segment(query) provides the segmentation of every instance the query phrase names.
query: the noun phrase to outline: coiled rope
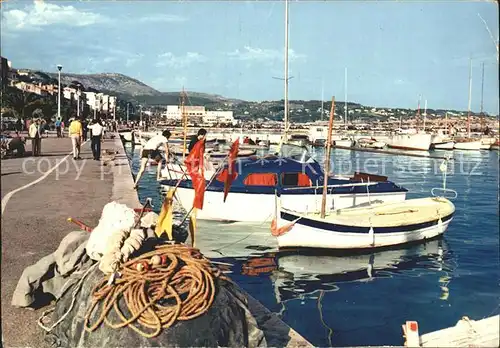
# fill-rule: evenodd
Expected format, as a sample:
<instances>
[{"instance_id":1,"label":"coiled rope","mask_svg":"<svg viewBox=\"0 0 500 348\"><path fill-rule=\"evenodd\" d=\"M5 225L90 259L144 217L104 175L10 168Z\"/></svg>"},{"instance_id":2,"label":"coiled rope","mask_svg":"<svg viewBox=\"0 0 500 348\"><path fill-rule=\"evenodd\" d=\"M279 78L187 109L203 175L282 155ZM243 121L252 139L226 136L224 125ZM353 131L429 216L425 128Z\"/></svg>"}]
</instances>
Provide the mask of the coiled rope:
<instances>
[{"instance_id":1,"label":"coiled rope","mask_svg":"<svg viewBox=\"0 0 500 348\"><path fill-rule=\"evenodd\" d=\"M158 336L163 329L167 329L177 321L191 320L202 315L211 307L216 293L215 278L228 280L225 276L194 248L179 244L157 246L156 250L142 255L125 263L120 270L121 277L116 279L113 285L108 285L107 276L92 290L93 298L85 317L85 330L91 332L97 329L103 322L110 328L117 329L128 326L142 336L148 338ZM117 323L113 323L108 316L113 308L121 321ZM90 320L96 308L100 313L96 322L91 325ZM119 307L119 302L122 297L129 313L125 314ZM140 329L137 324L148 329L147 331Z\"/></svg>"}]
</instances>

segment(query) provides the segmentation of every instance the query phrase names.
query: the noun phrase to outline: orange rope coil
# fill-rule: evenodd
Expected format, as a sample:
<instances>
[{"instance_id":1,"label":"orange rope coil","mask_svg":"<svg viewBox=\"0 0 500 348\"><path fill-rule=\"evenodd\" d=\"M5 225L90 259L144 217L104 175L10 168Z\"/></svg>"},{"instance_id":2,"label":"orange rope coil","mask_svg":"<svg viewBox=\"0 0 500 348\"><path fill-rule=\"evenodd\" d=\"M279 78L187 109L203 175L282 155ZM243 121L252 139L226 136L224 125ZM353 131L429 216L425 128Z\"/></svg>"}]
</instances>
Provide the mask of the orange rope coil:
<instances>
[{"instance_id":1,"label":"orange rope coil","mask_svg":"<svg viewBox=\"0 0 500 348\"><path fill-rule=\"evenodd\" d=\"M216 293L215 278L228 279L204 257L200 254L199 250L183 245L162 245L152 252L146 253L125 263L120 270L121 277L115 280L114 284L108 285L108 275L92 290L93 298L85 317L85 330L91 332L97 329L103 322L110 328L117 329L127 326L146 338L151 338L160 334L162 329L167 329L177 321L188 320L201 316L211 307ZM113 308L121 321L114 324L108 317ZM98 320L91 325L90 318L96 309L100 312ZM119 307L119 302L122 297L129 313L125 314ZM150 330L144 331L137 324Z\"/></svg>"}]
</instances>

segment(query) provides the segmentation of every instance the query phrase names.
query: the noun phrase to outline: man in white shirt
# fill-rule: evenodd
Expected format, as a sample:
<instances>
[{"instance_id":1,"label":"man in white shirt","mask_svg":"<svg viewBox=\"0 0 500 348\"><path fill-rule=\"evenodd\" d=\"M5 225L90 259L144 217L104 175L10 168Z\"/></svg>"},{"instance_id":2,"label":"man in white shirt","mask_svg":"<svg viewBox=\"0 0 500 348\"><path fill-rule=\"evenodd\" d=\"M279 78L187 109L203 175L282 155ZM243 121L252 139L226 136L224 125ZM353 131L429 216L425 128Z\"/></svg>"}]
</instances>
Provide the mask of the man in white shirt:
<instances>
[{"instance_id":1,"label":"man in white shirt","mask_svg":"<svg viewBox=\"0 0 500 348\"><path fill-rule=\"evenodd\" d=\"M157 172L158 170L157 176L159 176L161 171L162 163L162 157L159 148L163 146L167 159L168 157L168 140L171 134L169 130L164 130L161 135L156 135L149 139L146 143L141 150L141 166L137 174L136 179L134 185L134 189L137 189L139 181L141 178L144 172L149 159L154 159L158 163Z\"/></svg>"},{"instance_id":2,"label":"man in white shirt","mask_svg":"<svg viewBox=\"0 0 500 348\"><path fill-rule=\"evenodd\" d=\"M91 132L91 147L93 155L94 160L100 160L101 150L101 141L104 128L99 122L96 118L92 122L92 124L87 127Z\"/></svg>"},{"instance_id":3,"label":"man in white shirt","mask_svg":"<svg viewBox=\"0 0 500 348\"><path fill-rule=\"evenodd\" d=\"M40 156L41 148L41 141L40 124L40 120L38 119L34 119L30 125L29 130L29 136L32 140L32 156Z\"/></svg>"}]
</instances>

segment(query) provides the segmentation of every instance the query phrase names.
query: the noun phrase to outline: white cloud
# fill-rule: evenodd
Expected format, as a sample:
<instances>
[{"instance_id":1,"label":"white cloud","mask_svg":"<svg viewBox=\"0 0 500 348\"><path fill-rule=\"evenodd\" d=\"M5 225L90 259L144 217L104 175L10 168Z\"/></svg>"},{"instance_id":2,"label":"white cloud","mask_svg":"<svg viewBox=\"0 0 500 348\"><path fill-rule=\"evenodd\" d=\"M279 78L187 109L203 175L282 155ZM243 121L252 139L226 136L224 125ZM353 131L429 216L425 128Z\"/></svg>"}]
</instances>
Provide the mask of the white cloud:
<instances>
[{"instance_id":1,"label":"white cloud","mask_svg":"<svg viewBox=\"0 0 500 348\"><path fill-rule=\"evenodd\" d=\"M227 53L228 56L234 59L245 61L273 61L284 60L284 54L283 50L266 49L246 46L242 50L236 49L235 51ZM302 54L297 54L293 49L289 49L289 53L288 55L290 61L301 59L305 59L307 57Z\"/></svg>"},{"instance_id":2,"label":"white cloud","mask_svg":"<svg viewBox=\"0 0 500 348\"><path fill-rule=\"evenodd\" d=\"M187 20L187 18L182 16L169 14L157 14L149 16L143 17L139 19L139 22L147 22L145 23L153 22L157 23L158 22L183 22Z\"/></svg>"},{"instance_id":3,"label":"white cloud","mask_svg":"<svg viewBox=\"0 0 500 348\"><path fill-rule=\"evenodd\" d=\"M196 52L188 52L182 56L175 56L172 52L167 52L159 55L157 60L156 67L168 67L176 69L184 68L194 63L201 63L207 61L206 57Z\"/></svg>"},{"instance_id":4,"label":"white cloud","mask_svg":"<svg viewBox=\"0 0 500 348\"><path fill-rule=\"evenodd\" d=\"M4 28L14 30L37 30L42 27L57 24L62 24L80 27L107 21L107 18L97 13L81 11L72 6L57 5L51 3L47 3L41 0L35 0L33 5L27 6L23 10L15 9L4 11L2 18Z\"/></svg>"}]
</instances>

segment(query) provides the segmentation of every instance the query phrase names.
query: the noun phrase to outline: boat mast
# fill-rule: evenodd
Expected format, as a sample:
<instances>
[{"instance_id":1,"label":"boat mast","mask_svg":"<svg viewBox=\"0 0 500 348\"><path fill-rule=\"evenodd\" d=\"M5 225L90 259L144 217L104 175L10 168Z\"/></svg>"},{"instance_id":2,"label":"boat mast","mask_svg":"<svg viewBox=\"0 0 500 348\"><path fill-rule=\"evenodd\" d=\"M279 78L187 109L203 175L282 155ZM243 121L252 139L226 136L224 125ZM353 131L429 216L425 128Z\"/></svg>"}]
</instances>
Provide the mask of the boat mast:
<instances>
[{"instance_id":1,"label":"boat mast","mask_svg":"<svg viewBox=\"0 0 500 348\"><path fill-rule=\"evenodd\" d=\"M445 112L445 125L448 137L450 134L448 120L448 112Z\"/></svg>"},{"instance_id":2,"label":"boat mast","mask_svg":"<svg viewBox=\"0 0 500 348\"><path fill-rule=\"evenodd\" d=\"M344 119L344 128L346 132L347 130L347 119L348 115L347 102L347 66L345 69L345 102Z\"/></svg>"},{"instance_id":3,"label":"boat mast","mask_svg":"<svg viewBox=\"0 0 500 348\"><path fill-rule=\"evenodd\" d=\"M187 142L187 115L185 112L185 94L184 87L182 88L181 97L181 113L183 120L184 131L183 146L183 162L185 159L187 150L186 146Z\"/></svg>"},{"instance_id":4,"label":"boat mast","mask_svg":"<svg viewBox=\"0 0 500 348\"><path fill-rule=\"evenodd\" d=\"M480 111L481 123L481 128L483 131L484 125L484 117L483 110L484 92L484 62L482 62L482 76L481 95Z\"/></svg>"},{"instance_id":5,"label":"boat mast","mask_svg":"<svg viewBox=\"0 0 500 348\"><path fill-rule=\"evenodd\" d=\"M321 103L321 120L323 120L324 114L324 80L322 80L322 86Z\"/></svg>"},{"instance_id":6,"label":"boat mast","mask_svg":"<svg viewBox=\"0 0 500 348\"><path fill-rule=\"evenodd\" d=\"M470 121L471 109L471 105L472 85L472 58L470 58L469 67L469 93L468 108L467 127L468 138L470 139Z\"/></svg>"},{"instance_id":7,"label":"boat mast","mask_svg":"<svg viewBox=\"0 0 500 348\"><path fill-rule=\"evenodd\" d=\"M418 103L417 108L417 116L416 129L418 132L418 129L420 125L420 107L421 99L421 95L419 95Z\"/></svg>"},{"instance_id":8,"label":"boat mast","mask_svg":"<svg viewBox=\"0 0 500 348\"><path fill-rule=\"evenodd\" d=\"M327 195L328 177L330 169L330 158L331 148L332 136L334 116L335 106L335 97L332 97L332 103L330 113L328 132L327 139L326 150L324 170L324 179L323 192L321 210L321 218L325 218L326 212L326 201Z\"/></svg>"},{"instance_id":9,"label":"boat mast","mask_svg":"<svg viewBox=\"0 0 500 348\"><path fill-rule=\"evenodd\" d=\"M423 130L425 134L426 125L426 121L427 109L427 100L425 100L424 109L424 113L423 126Z\"/></svg>"},{"instance_id":10,"label":"boat mast","mask_svg":"<svg viewBox=\"0 0 500 348\"><path fill-rule=\"evenodd\" d=\"M289 120L288 121L289 114L288 116L289 111L288 98L288 79L289 81L288 72L289 74L288 67L288 43L289 23L288 12L289 14L288 7L288 0L285 0L285 50L284 54L285 78L284 76L285 83L285 87L284 94L285 92L284 106L284 141L287 142L288 138L288 132L289 124L288 126Z\"/></svg>"}]
</instances>

